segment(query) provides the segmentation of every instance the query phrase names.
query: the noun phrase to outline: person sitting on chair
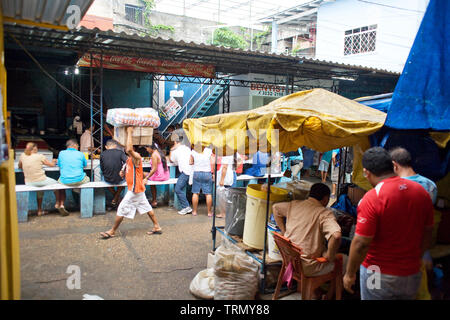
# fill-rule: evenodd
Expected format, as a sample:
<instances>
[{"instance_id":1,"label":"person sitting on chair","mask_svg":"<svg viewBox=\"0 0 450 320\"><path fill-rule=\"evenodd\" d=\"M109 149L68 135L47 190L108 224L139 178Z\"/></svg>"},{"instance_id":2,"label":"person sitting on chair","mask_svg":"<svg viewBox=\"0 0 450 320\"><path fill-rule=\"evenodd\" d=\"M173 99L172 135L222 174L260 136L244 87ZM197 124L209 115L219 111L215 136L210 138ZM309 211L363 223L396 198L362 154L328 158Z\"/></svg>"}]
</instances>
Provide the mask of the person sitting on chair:
<instances>
[{"instance_id":1,"label":"person sitting on chair","mask_svg":"<svg viewBox=\"0 0 450 320\"><path fill-rule=\"evenodd\" d=\"M273 205L273 214L276 222L281 231L281 234L288 238L295 244L301 248L303 252L302 266L305 276L317 276L326 274L333 271L338 250L340 246L341 238L341 229L332 211L326 208L330 198L330 190L328 186L322 183L316 183L311 188L308 199L304 200L295 200L288 202L281 202ZM318 258L325 258L327 262L320 262L316 260ZM344 265L347 257L343 255ZM329 244L326 248L326 240Z\"/></svg>"},{"instance_id":2,"label":"person sitting on chair","mask_svg":"<svg viewBox=\"0 0 450 320\"><path fill-rule=\"evenodd\" d=\"M122 183L125 180L120 176L120 172L123 166L127 162L127 157L124 151L120 149L120 144L115 140L111 139L106 142L106 150L101 153L100 160L100 165L104 181L110 184L114 185ZM121 194L125 187L117 187L117 192L113 186L112 186L107 188L113 196L112 202L111 203L114 208L118 205Z\"/></svg>"},{"instance_id":3,"label":"person sitting on chair","mask_svg":"<svg viewBox=\"0 0 450 320\"><path fill-rule=\"evenodd\" d=\"M51 178L46 176L43 166L47 166L52 167L56 166L56 158L49 162L43 154L39 154L37 144L33 142L28 142L24 151L19 160L18 167L23 170L26 185L37 187L42 187L53 184L57 184L57 181ZM60 206L64 206L65 190L55 190L54 192L56 199L55 208L59 210ZM37 191L37 198L38 210L37 215L40 216L46 213L42 210L42 206L44 191Z\"/></svg>"}]
</instances>

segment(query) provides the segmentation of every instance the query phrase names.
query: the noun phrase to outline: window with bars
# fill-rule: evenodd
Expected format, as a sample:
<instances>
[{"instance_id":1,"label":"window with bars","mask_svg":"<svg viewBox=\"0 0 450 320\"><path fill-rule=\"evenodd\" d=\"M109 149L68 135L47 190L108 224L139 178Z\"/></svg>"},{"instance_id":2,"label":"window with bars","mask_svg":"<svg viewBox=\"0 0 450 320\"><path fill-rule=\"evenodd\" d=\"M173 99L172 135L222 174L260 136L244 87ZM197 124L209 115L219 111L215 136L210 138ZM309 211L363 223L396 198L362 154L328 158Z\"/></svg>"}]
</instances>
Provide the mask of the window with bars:
<instances>
[{"instance_id":1,"label":"window with bars","mask_svg":"<svg viewBox=\"0 0 450 320\"><path fill-rule=\"evenodd\" d=\"M125 4L125 16L126 20L141 25L143 25L143 8L141 7Z\"/></svg>"},{"instance_id":2,"label":"window with bars","mask_svg":"<svg viewBox=\"0 0 450 320\"><path fill-rule=\"evenodd\" d=\"M344 55L351 55L375 51L376 47L376 41L377 25L370 25L345 31L344 46Z\"/></svg>"}]
</instances>

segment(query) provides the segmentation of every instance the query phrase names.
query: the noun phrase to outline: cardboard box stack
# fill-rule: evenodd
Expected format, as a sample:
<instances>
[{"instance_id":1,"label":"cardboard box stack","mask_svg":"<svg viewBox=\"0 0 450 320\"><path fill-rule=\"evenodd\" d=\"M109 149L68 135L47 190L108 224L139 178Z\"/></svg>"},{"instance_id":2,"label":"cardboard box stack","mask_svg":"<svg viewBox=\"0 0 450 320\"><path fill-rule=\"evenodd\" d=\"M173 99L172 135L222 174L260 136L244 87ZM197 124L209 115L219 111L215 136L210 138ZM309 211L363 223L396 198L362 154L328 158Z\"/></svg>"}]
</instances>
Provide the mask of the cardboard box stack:
<instances>
[{"instance_id":1,"label":"cardboard box stack","mask_svg":"<svg viewBox=\"0 0 450 320\"><path fill-rule=\"evenodd\" d=\"M135 127L133 133L132 137L133 145L151 145L152 143L153 132L153 128L149 127ZM114 127L114 139L124 146L126 145L127 137L127 132L126 127Z\"/></svg>"},{"instance_id":2,"label":"cardboard box stack","mask_svg":"<svg viewBox=\"0 0 450 320\"><path fill-rule=\"evenodd\" d=\"M126 145L127 139L127 126L133 126L134 128L132 139L133 145L148 145L152 144L153 133L153 129L159 127L160 121L157 111L151 108L139 108L133 109L117 108L108 110L107 117L107 122L114 126L114 139L118 141L121 145Z\"/></svg>"}]
</instances>

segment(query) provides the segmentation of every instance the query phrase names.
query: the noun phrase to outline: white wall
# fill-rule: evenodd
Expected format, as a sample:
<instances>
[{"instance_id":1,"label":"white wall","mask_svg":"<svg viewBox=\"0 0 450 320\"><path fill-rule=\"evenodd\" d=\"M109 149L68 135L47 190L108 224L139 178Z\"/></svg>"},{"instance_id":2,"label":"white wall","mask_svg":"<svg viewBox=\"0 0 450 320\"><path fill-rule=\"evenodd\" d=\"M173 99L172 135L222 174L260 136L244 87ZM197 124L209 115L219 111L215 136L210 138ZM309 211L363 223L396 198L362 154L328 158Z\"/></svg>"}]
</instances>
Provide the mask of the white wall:
<instances>
[{"instance_id":1,"label":"white wall","mask_svg":"<svg viewBox=\"0 0 450 320\"><path fill-rule=\"evenodd\" d=\"M402 72L405 63L419 27L429 0L369 0L365 1L353 0L335 0L337 1L322 4L318 11L317 26L316 58L330 61L376 68L397 72ZM344 56L344 36L346 30L365 26L377 24L376 51ZM396 9L403 8L408 10Z\"/></svg>"},{"instance_id":2,"label":"white wall","mask_svg":"<svg viewBox=\"0 0 450 320\"><path fill-rule=\"evenodd\" d=\"M88 15L92 15L100 17L108 18L112 19L113 17L113 13L112 2L109 0L95 0L90 7L86 14Z\"/></svg>"}]
</instances>

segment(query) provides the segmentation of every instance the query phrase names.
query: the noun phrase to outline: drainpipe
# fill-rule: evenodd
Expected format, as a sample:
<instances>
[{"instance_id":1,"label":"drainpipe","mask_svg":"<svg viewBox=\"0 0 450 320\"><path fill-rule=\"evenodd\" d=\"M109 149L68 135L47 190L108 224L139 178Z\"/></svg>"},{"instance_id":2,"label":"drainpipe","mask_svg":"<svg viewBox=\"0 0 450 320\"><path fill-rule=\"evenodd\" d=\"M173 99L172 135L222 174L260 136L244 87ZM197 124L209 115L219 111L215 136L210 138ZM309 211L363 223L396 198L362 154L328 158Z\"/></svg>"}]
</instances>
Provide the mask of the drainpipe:
<instances>
[{"instance_id":1,"label":"drainpipe","mask_svg":"<svg viewBox=\"0 0 450 320\"><path fill-rule=\"evenodd\" d=\"M277 53L277 46L278 38L277 40L278 32L277 25L277 21L274 19L272 22L272 29L271 46L271 53Z\"/></svg>"}]
</instances>

